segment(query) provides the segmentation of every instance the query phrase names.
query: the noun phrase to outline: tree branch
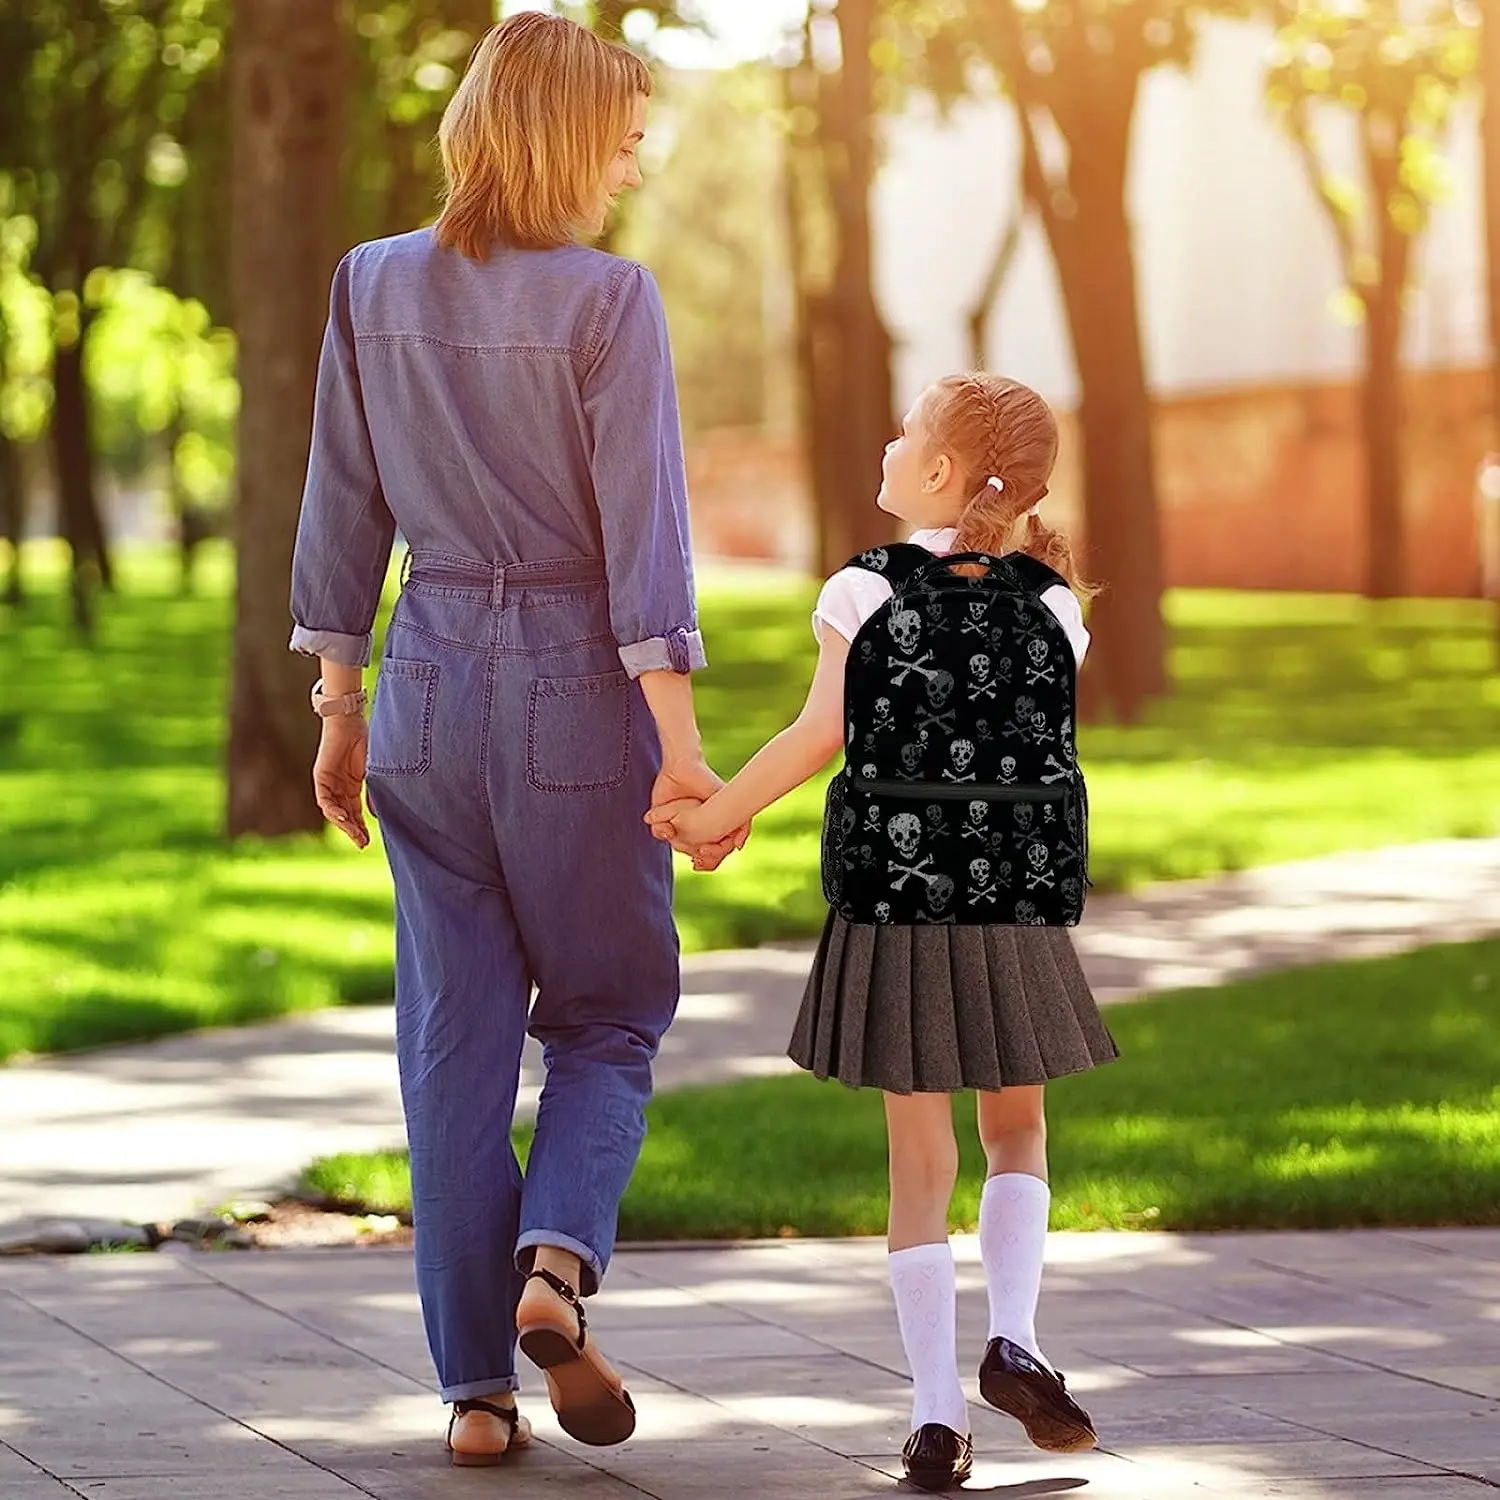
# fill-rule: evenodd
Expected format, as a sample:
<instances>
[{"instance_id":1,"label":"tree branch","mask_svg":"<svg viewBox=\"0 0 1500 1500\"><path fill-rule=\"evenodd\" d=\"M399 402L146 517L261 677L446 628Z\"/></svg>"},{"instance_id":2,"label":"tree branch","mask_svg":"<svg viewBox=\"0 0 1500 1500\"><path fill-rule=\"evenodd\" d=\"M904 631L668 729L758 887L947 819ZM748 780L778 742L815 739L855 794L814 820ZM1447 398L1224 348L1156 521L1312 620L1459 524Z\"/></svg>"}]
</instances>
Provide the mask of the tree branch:
<instances>
[{"instance_id":1,"label":"tree branch","mask_svg":"<svg viewBox=\"0 0 1500 1500\"><path fill-rule=\"evenodd\" d=\"M986 361L985 326L1002 292L1019 249L1030 205L1030 196L1024 151L1023 161L1018 177L1016 202L976 303L969 317L970 361L975 369L982 368Z\"/></svg>"},{"instance_id":2,"label":"tree branch","mask_svg":"<svg viewBox=\"0 0 1500 1500\"><path fill-rule=\"evenodd\" d=\"M1351 287L1356 287L1358 248L1355 217L1332 190L1312 139L1304 103L1300 101L1288 113L1290 132L1312 189L1327 211L1336 239L1346 280Z\"/></svg>"}]
</instances>

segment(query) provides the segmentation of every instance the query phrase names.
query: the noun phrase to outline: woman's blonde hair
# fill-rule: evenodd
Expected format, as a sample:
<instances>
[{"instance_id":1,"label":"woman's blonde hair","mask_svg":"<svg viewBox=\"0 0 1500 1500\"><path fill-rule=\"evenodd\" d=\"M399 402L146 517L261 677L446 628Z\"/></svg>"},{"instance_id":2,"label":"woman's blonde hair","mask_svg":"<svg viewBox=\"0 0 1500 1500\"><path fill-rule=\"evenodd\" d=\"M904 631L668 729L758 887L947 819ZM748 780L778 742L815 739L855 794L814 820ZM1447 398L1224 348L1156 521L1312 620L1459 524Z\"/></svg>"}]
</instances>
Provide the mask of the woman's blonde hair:
<instances>
[{"instance_id":1,"label":"woman's blonde hair","mask_svg":"<svg viewBox=\"0 0 1500 1500\"><path fill-rule=\"evenodd\" d=\"M1081 577L1068 538L1031 512L1045 496L1058 453L1059 435L1056 420L1046 402L1033 390L1011 379L982 373L940 379L931 390L924 418L932 448L948 455L969 498L959 518L955 551L978 551L999 555L1018 550L1051 566L1085 600L1101 591ZM989 484L991 477L1001 480L1003 490Z\"/></svg>"},{"instance_id":2,"label":"woman's blonde hair","mask_svg":"<svg viewBox=\"0 0 1500 1500\"><path fill-rule=\"evenodd\" d=\"M440 123L439 140L446 177L445 205L435 228L439 244L481 261L499 244L530 248L552 248L577 240L597 227L607 169L629 132L635 97L652 94L652 76L643 61L625 47L609 43L572 21L534 11L518 13L492 28L477 45L468 68Z\"/></svg>"}]
</instances>

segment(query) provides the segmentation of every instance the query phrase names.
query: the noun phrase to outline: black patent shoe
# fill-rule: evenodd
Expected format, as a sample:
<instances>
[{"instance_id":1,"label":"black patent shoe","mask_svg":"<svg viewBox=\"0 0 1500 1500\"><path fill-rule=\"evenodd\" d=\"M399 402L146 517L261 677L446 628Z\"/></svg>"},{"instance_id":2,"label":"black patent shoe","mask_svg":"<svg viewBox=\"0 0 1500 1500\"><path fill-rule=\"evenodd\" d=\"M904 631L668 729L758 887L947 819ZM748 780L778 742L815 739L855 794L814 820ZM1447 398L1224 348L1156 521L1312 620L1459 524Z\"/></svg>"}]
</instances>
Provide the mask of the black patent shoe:
<instances>
[{"instance_id":1,"label":"black patent shoe","mask_svg":"<svg viewBox=\"0 0 1500 1500\"><path fill-rule=\"evenodd\" d=\"M1054 1372L1013 1341L1001 1336L990 1340L979 1373L979 1387L985 1402L1020 1421L1034 1446L1050 1452L1079 1452L1097 1447L1097 1436L1089 1414L1068 1394L1063 1375Z\"/></svg>"},{"instance_id":2,"label":"black patent shoe","mask_svg":"<svg viewBox=\"0 0 1500 1500\"><path fill-rule=\"evenodd\" d=\"M905 1476L911 1484L925 1491L939 1492L961 1485L971 1476L973 1463L972 1441L968 1435L961 1435L941 1423L927 1423L912 1433L902 1453Z\"/></svg>"}]
</instances>

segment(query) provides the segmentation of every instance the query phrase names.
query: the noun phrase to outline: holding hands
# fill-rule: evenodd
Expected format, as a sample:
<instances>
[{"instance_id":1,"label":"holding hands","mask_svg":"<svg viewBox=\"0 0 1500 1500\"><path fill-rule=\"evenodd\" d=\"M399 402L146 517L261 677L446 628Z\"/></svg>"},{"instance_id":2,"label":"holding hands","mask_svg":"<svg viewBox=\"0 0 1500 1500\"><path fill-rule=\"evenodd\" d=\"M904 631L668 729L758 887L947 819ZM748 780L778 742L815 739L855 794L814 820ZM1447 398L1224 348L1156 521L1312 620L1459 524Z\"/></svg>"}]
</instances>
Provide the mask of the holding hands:
<instances>
[{"instance_id":1,"label":"holding hands","mask_svg":"<svg viewBox=\"0 0 1500 1500\"><path fill-rule=\"evenodd\" d=\"M652 806L644 818L658 840L670 842L677 851L692 857L695 870L713 871L731 854L743 848L749 836L751 825L726 826L721 816L716 816L710 803L724 783L703 760L686 763L666 763L653 788Z\"/></svg>"}]
</instances>

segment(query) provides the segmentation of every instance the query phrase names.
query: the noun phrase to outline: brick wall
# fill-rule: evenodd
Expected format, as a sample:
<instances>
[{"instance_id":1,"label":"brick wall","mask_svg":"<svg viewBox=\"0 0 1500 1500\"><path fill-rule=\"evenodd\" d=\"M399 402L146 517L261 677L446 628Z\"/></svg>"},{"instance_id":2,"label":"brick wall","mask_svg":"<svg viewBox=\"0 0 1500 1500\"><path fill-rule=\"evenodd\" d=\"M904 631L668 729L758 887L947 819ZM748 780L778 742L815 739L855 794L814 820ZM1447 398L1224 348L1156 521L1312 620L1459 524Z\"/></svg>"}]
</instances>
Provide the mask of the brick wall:
<instances>
[{"instance_id":1,"label":"brick wall","mask_svg":"<svg viewBox=\"0 0 1500 1500\"><path fill-rule=\"evenodd\" d=\"M1157 429L1166 579L1172 585L1275 590L1357 591L1364 575L1363 470L1357 387L1332 385L1255 389L1163 400L1157 410ZM1473 501L1475 468L1491 442L1487 371L1419 372L1407 377L1407 490L1409 593L1459 597L1474 592L1478 563ZM800 450L795 440L742 431L713 433L690 443L689 463L696 546L704 556L769 561L806 569L812 556L812 532ZM1048 509L1058 524L1080 533L1077 418L1063 414L1063 452Z\"/></svg>"}]
</instances>

